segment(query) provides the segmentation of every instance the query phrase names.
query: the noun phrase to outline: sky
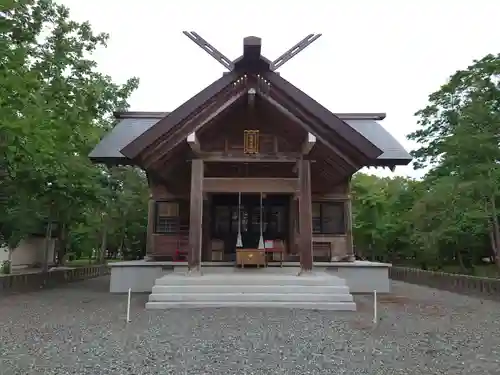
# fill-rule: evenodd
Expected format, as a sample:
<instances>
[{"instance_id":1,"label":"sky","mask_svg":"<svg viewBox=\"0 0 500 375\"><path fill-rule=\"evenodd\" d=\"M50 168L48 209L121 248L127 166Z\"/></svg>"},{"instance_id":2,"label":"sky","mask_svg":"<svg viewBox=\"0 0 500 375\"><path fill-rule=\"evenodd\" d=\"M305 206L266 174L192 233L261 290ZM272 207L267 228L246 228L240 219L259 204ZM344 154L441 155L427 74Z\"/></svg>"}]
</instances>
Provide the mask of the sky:
<instances>
[{"instance_id":1,"label":"sky","mask_svg":"<svg viewBox=\"0 0 500 375\"><path fill-rule=\"evenodd\" d=\"M489 53L498 53L500 49L500 29L498 25L500 1L490 0L436 0L404 1L388 0L302 1L268 0L238 1L214 0L210 1L194 0L171 1L165 0L59 0L70 8L73 19L80 21L89 20L95 30L110 33L108 48L99 50L94 56L100 70L122 83L132 76L140 77L140 87L130 98L131 110L143 111L171 111L222 75L226 69L182 34L182 30L195 31L229 58L234 59L242 55L243 37L252 35L262 37L262 54L272 61L309 33L322 33L322 37L279 69L281 75L333 112L386 112L388 117L381 124L410 151L416 145L406 139L406 135L418 128L415 112L425 106L429 94L439 89L451 74ZM409 167L397 167L395 174L418 177L422 174ZM376 174L392 175L388 170Z\"/></svg>"}]
</instances>

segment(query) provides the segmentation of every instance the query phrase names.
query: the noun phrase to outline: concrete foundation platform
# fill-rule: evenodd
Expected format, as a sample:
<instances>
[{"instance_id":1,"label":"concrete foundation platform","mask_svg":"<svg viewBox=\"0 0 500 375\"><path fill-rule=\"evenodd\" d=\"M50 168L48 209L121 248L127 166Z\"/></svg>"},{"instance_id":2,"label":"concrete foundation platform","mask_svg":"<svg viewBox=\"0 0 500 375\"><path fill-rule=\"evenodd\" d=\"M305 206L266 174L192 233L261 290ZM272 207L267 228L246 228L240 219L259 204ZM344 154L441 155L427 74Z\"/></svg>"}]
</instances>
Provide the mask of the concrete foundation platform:
<instances>
[{"instance_id":1,"label":"concrete foundation platform","mask_svg":"<svg viewBox=\"0 0 500 375\"><path fill-rule=\"evenodd\" d=\"M110 263L111 271L110 293L127 293L129 288L136 293L151 293L156 280L173 273L181 275L185 275L187 271L187 262L153 262L141 260ZM351 293L371 293L375 290L379 293L390 293L389 269L391 264L362 261L355 262L315 262L314 269L316 274L323 272L344 280ZM240 269L234 267L234 263L220 262L203 262L202 267L203 275L214 273L218 274L225 273L251 273L258 270L261 275L270 274L279 274L298 275L299 262L285 262L282 267L271 265L267 268L256 269ZM307 288L307 284L296 284L290 283L287 288L295 287ZM259 276L254 275L251 286L258 282ZM301 279L307 276L302 276L296 279ZM283 292L291 289L282 289ZM197 278L195 275L190 278Z\"/></svg>"}]
</instances>

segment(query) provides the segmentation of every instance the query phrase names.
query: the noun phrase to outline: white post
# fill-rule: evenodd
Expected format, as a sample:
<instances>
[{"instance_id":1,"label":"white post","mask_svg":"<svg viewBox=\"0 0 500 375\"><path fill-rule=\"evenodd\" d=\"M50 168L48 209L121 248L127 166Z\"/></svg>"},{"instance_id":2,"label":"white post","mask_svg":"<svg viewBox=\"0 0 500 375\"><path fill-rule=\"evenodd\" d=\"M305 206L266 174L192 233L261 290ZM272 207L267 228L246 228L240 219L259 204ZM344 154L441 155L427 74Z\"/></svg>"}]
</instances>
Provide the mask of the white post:
<instances>
[{"instance_id":1,"label":"white post","mask_svg":"<svg viewBox=\"0 0 500 375\"><path fill-rule=\"evenodd\" d=\"M377 294L376 290L374 290L373 295L373 306L374 312L373 323L376 324L377 322Z\"/></svg>"},{"instance_id":2,"label":"white post","mask_svg":"<svg viewBox=\"0 0 500 375\"><path fill-rule=\"evenodd\" d=\"M130 311L131 295L131 288L129 288L128 293L127 311L127 323L130 323Z\"/></svg>"}]
</instances>

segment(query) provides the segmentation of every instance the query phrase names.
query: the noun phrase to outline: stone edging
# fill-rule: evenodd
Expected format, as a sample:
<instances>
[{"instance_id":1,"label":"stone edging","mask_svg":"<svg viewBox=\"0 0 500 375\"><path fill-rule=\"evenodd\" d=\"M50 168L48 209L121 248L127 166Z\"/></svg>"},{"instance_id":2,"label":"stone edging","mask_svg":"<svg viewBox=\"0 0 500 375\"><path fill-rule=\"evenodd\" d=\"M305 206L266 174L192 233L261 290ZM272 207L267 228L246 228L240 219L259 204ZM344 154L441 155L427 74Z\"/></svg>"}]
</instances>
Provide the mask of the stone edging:
<instances>
[{"instance_id":1,"label":"stone edging","mask_svg":"<svg viewBox=\"0 0 500 375\"><path fill-rule=\"evenodd\" d=\"M83 280L110 274L109 266L98 265L92 266L70 268L56 269L46 272L36 272L5 275L0 275L0 295L3 294L35 291L40 289L62 285L70 282Z\"/></svg>"},{"instance_id":2,"label":"stone edging","mask_svg":"<svg viewBox=\"0 0 500 375\"><path fill-rule=\"evenodd\" d=\"M484 296L500 298L500 279L446 273L444 272L430 271L412 268L398 267L393 266L389 270L389 275L390 279L416 284L423 285L438 289L464 294L472 294Z\"/></svg>"}]
</instances>

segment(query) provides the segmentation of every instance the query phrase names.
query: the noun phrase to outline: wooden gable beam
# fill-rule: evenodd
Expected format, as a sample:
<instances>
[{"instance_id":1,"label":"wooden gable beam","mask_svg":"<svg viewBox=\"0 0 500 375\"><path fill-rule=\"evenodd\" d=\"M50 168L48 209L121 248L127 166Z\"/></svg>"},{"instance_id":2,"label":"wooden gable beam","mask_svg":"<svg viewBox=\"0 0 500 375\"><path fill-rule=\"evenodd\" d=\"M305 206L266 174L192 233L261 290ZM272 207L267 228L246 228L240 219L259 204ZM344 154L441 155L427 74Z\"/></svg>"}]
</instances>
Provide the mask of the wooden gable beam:
<instances>
[{"instance_id":1,"label":"wooden gable beam","mask_svg":"<svg viewBox=\"0 0 500 375\"><path fill-rule=\"evenodd\" d=\"M184 162L184 158L181 157L183 152L186 151L181 149L176 149L172 154L170 159L166 160L162 160L153 165L149 166L148 169L151 170L156 171L156 173L165 176L169 176L174 173L175 168L177 168L182 160Z\"/></svg>"},{"instance_id":2,"label":"wooden gable beam","mask_svg":"<svg viewBox=\"0 0 500 375\"><path fill-rule=\"evenodd\" d=\"M346 164L342 162L342 159L334 157L333 156L330 150L326 145L322 144L318 144L312 151L309 156L314 158L321 159L325 165L331 169L335 170L337 174L340 173L346 175L348 175L361 168L361 166L354 167Z\"/></svg>"},{"instance_id":3,"label":"wooden gable beam","mask_svg":"<svg viewBox=\"0 0 500 375\"><path fill-rule=\"evenodd\" d=\"M327 157L324 157L323 160L324 164L338 172L342 172L342 174L347 175L348 175L362 168L353 169L355 168L349 168L342 165L341 165L337 162L331 158Z\"/></svg>"},{"instance_id":4,"label":"wooden gable beam","mask_svg":"<svg viewBox=\"0 0 500 375\"><path fill-rule=\"evenodd\" d=\"M353 154L348 153L341 147L345 145L345 141L341 146L336 143L339 139L335 137L331 130L326 130L314 117L309 115L299 107L297 106L284 95L276 90L270 90L270 98L276 101L284 110L289 112L291 116L297 118L306 126L308 130L316 136L318 140L337 155L339 158L341 163L348 169L359 169L372 161L366 158L366 156L360 153L357 149L353 148Z\"/></svg>"},{"instance_id":5,"label":"wooden gable beam","mask_svg":"<svg viewBox=\"0 0 500 375\"><path fill-rule=\"evenodd\" d=\"M324 144L318 144L311 152L309 158L313 158L318 161L310 166L313 171L313 175L316 175L325 181L325 187L316 187L319 189L326 188L337 182L343 178L350 176L361 168L355 169L340 162L342 160L331 156L331 152Z\"/></svg>"},{"instance_id":6,"label":"wooden gable beam","mask_svg":"<svg viewBox=\"0 0 500 375\"><path fill-rule=\"evenodd\" d=\"M298 124L310 133L313 134L311 127L299 117L294 114L287 108L271 97L270 96L261 94L261 97L265 99L269 103L276 108L283 114L287 117L292 121ZM323 143L339 156L343 162L355 168L359 168L360 167L358 163L356 163L335 146L328 142L324 137L319 134L314 135ZM308 121L313 121L312 119Z\"/></svg>"},{"instance_id":7,"label":"wooden gable beam","mask_svg":"<svg viewBox=\"0 0 500 375\"><path fill-rule=\"evenodd\" d=\"M172 129L176 127L190 117L194 112L208 103L217 95L233 85L242 76L239 73L232 71L215 81L199 93L188 100L141 135L133 141L120 150L123 155L130 159L134 159L138 157L141 152L154 143Z\"/></svg>"},{"instance_id":8,"label":"wooden gable beam","mask_svg":"<svg viewBox=\"0 0 500 375\"><path fill-rule=\"evenodd\" d=\"M240 88L236 86L221 98L222 105L219 101L215 101L205 108L183 125L181 129L180 129L169 137L159 142L153 150L149 153L149 157L145 160L145 164L150 166L164 159L174 148L187 139L188 135L195 132L218 117L223 113L247 92L242 84Z\"/></svg>"},{"instance_id":9,"label":"wooden gable beam","mask_svg":"<svg viewBox=\"0 0 500 375\"><path fill-rule=\"evenodd\" d=\"M276 73L271 71L262 72L262 77L269 82L271 89L275 88L284 93L295 103L295 107L300 106L320 120L321 123L326 124L332 130L348 142L369 160L374 160L384 152L349 125L316 101Z\"/></svg>"},{"instance_id":10,"label":"wooden gable beam","mask_svg":"<svg viewBox=\"0 0 500 375\"><path fill-rule=\"evenodd\" d=\"M169 173L165 173L165 171L149 170L147 171L148 185L150 189L154 186L153 182L160 183L164 186L165 186L168 191L171 192L175 193L175 187L171 180L170 180L165 176Z\"/></svg>"},{"instance_id":11,"label":"wooden gable beam","mask_svg":"<svg viewBox=\"0 0 500 375\"><path fill-rule=\"evenodd\" d=\"M220 192L226 193L230 192L235 193L241 192L242 193L296 193L298 186L298 179L296 178L227 178L205 177L203 183L203 191L214 193Z\"/></svg>"},{"instance_id":12,"label":"wooden gable beam","mask_svg":"<svg viewBox=\"0 0 500 375\"><path fill-rule=\"evenodd\" d=\"M183 141L192 131L185 129L191 124L208 116L213 112L213 108L232 96L236 88L241 86L244 80L239 80L220 94L215 96L204 106L198 109L194 112L184 121L168 131L161 137L156 140L148 149L143 151L141 155L143 160L148 161L158 154L158 150L162 151L164 145L174 136L180 131L184 134Z\"/></svg>"},{"instance_id":13,"label":"wooden gable beam","mask_svg":"<svg viewBox=\"0 0 500 375\"><path fill-rule=\"evenodd\" d=\"M269 101L283 113L293 120L293 119L309 132L313 134L325 145L332 151L339 156L343 163L351 167L358 168L365 164L348 155L338 147L330 141L331 135L324 131L320 131L321 127L315 119L303 111L281 93L276 90L270 90Z\"/></svg>"},{"instance_id":14,"label":"wooden gable beam","mask_svg":"<svg viewBox=\"0 0 500 375\"><path fill-rule=\"evenodd\" d=\"M316 167L313 163L311 166L311 173L316 185L313 186L316 191L327 191L331 190L331 187L337 184L345 178L347 174L340 173L336 173L329 171L327 166L323 167Z\"/></svg>"},{"instance_id":15,"label":"wooden gable beam","mask_svg":"<svg viewBox=\"0 0 500 375\"><path fill-rule=\"evenodd\" d=\"M197 157L207 162L243 163L294 163L301 157L301 153L290 152L273 154L269 155L264 154L250 155L237 152L228 154L224 152L196 152Z\"/></svg>"},{"instance_id":16,"label":"wooden gable beam","mask_svg":"<svg viewBox=\"0 0 500 375\"><path fill-rule=\"evenodd\" d=\"M330 181L337 178L339 176L344 176L349 174L350 172L340 166L336 163L333 163L328 160L324 159L323 158L322 162L318 162L314 164L311 164L314 168L316 170L321 174L329 179Z\"/></svg>"},{"instance_id":17,"label":"wooden gable beam","mask_svg":"<svg viewBox=\"0 0 500 375\"><path fill-rule=\"evenodd\" d=\"M327 157L321 152L320 153L316 148L310 156L316 159L307 158L311 161L311 167L314 173L313 174L319 176L323 178L327 184L335 183L341 178L350 175L356 171L352 169L349 169L345 166L338 163L338 162ZM296 164L292 170L294 173L298 173L298 168Z\"/></svg>"},{"instance_id":18,"label":"wooden gable beam","mask_svg":"<svg viewBox=\"0 0 500 375\"><path fill-rule=\"evenodd\" d=\"M180 130L169 138L171 139L164 140L157 145L147 160L148 164L153 166L159 163L164 163L172 154L175 150L174 149L183 142L186 141L189 134L197 132L204 126L209 124L214 121L231 107L231 105L241 98L245 94L244 90L234 94L230 94L225 99L230 98L217 108L214 108L218 102L207 108L189 121L185 126L185 128Z\"/></svg>"}]
</instances>

